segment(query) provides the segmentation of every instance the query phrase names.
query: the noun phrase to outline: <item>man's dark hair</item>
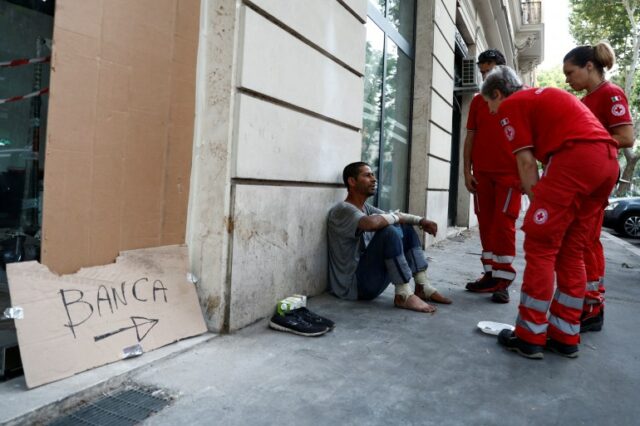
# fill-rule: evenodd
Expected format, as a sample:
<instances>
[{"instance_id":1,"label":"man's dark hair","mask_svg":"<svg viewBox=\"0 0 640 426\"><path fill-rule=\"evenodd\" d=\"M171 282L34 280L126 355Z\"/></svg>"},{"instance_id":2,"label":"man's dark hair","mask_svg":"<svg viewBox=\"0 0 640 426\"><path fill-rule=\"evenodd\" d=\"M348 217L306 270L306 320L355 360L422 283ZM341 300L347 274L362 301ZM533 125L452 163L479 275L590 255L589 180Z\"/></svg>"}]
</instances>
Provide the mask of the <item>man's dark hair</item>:
<instances>
[{"instance_id":1,"label":"man's dark hair","mask_svg":"<svg viewBox=\"0 0 640 426\"><path fill-rule=\"evenodd\" d=\"M504 56L499 50L495 49L488 49L480 54L478 57L478 64L489 63L493 62L497 65L506 65L506 61Z\"/></svg>"},{"instance_id":2,"label":"man's dark hair","mask_svg":"<svg viewBox=\"0 0 640 426\"><path fill-rule=\"evenodd\" d=\"M357 180L361 167L365 166L369 166L369 164L365 162L360 161L358 162L354 162L349 164L344 168L343 173L343 180L345 187L349 188L348 182L348 178L351 177Z\"/></svg>"}]
</instances>

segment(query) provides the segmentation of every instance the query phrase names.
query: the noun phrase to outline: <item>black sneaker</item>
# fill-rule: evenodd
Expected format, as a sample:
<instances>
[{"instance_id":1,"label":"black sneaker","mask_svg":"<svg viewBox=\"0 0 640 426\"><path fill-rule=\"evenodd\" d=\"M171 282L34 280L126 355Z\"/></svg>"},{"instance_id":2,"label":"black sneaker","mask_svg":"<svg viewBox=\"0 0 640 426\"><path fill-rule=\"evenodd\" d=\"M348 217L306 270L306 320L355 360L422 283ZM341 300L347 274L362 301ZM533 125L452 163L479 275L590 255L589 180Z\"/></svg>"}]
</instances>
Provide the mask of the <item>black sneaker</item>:
<instances>
[{"instance_id":1,"label":"black sneaker","mask_svg":"<svg viewBox=\"0 0 640 426\"><path fill-rule=\"evenodd\" d=\"M284 315L274 314L271 318L269 325L270 328L280 331L288 332L303 336L312 336L310 337L320 336L328 332L329 328L327 326L310 323L294 312L291 312Z\"/></svg>"},{"instance_id":2,"label":"black sneaker","mask_svg":"<svg viewBox=\"0 0 640 426\"><path fill-rule=\"evenodd\" d=\"M579 349L578 345L571 345L565 344L549 338L547 340L546 349L547 349L560 355L570 358L577 358L579 354Z\"/></svg>"},{"instance_id":3,"label":"black sneaker","mask_svg":"<svg viewBox=\"0 0 640 426\"><path fill-rule=\"evenodd\" d=\"M580 332L583 333L591 331L601 331L604 322L604 318L603 311L599 311L598 315L588 318L581 320Z\"/></svg>"},{"instance_id":4,"label":"black sneaker","mask_svg":"<svg viewBox=\"0 0 640 426\"><path fill-rule=\"evenodd\" d=\"M329 319L316 314L305 307L291 311L298 315L303 319L309 323L326 327L331 331L335 328L335 322Z\"/></svg>"},{"instance_id":5,"label":"black sneaker","mask_svg":"<svg viewBox=\"0 0 640 426\"><path fill-rule=\"evenodd\" d=\"M503 329L498 336L498 343L504 346L508 350L513 351L524 357L531 359L543 359L544 357L542 346L530 344L516 337L514 331L507 329Z\"/></svg>"},{"instance_id":6,"label":"black sneaker","mask_svg":"<svg viewBox=\"0 0 640 426\"><path fill-rule=\"evenodd\" d=\"M497 290L492 294L491 301L495 303L499 303L504 304L509 303L510 299L510 297L507 289L500 289L498 290Z\"/></svg>"}]
</instances>

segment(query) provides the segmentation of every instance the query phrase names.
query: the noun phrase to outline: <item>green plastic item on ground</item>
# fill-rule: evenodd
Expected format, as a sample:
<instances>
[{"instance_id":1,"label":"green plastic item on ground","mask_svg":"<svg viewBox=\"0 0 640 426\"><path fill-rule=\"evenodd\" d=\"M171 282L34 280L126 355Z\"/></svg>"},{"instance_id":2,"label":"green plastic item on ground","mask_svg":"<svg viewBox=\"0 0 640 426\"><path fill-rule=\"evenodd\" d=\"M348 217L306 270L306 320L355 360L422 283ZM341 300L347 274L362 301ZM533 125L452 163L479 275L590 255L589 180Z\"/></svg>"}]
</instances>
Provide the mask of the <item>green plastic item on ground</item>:
<instances>
[{"instance_id":1,"label":"green plastic item on ground","mask_svg":"<svg viewBox=\"0 0 640 426\"><path fill-rule=\"evenodd\" d=\"M299 308L306 307L306 296L302 295L293 295L281 300L277 302L276 310L279 315L283 316L287 313Z\"/></svg>"}]
</instances>

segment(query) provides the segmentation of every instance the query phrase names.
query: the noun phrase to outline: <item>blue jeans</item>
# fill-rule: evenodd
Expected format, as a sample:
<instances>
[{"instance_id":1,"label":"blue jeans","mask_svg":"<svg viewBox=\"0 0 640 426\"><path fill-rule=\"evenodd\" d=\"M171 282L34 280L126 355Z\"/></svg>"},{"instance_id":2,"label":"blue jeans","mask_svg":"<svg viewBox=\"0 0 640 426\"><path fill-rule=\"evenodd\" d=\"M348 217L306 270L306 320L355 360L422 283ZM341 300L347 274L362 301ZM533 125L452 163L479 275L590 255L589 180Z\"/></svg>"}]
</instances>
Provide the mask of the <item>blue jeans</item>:
<instances>
[{"instance_id":1,"label":"blue jeans","mask_svg":"<svg viewBox=\"0 0 640 426\"><path fill-rule=\"evenodd\" d=\"M356 276L358 288L358 300L371 300L376 298L388 287L389 283L398 284L408 283L415 273L426 270L428 266L426 259L416 232L411 225L398 225L388 226L375 232L374 236L365 250L361 255L356 272Z\"/></svg>"}]
</instances>

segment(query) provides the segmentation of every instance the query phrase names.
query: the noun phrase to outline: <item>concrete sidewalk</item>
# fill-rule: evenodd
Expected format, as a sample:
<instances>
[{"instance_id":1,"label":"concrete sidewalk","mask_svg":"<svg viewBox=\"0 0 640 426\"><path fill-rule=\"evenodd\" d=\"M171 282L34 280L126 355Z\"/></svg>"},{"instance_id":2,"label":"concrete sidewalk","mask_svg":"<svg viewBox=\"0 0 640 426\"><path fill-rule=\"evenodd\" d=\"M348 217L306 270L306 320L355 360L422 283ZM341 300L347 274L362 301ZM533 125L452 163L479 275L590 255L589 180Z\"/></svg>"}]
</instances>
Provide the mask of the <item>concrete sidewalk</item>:
<instances>
[{"instance_id":1,"label":"concrete sidewalk","mask_svg":"<svg viewBox=\"0 0 640 426\"><path fill-rule=\"evenodd\" d=\"M640 305L640 252L609 234L602 234L607 258L607 307L604 331L584 334L579 359L571 360L547 352L543 361L528 360L500 348L495 337L480 333L475 326L481 320L514 323L524 262L520 253L515 264L519 276L511 291L512 301L509 305L492 304L488 296L465 292L464 283L475 278L480 272L478 231L466 231L429 249L430 277L441 292L455 300L453 305L440 307L434 316L392 308L392 288L373 302L345 302L328 295L309 299L308 308L337 322L336 330L320 338L307 338L269 330L265 319L232 335L221 336L127 374L127 381L164 388L177 397L174 403L146 421L151 425L195 424L254 425L287 424L303 425L422 424L455 425L605 424L636 425L640 416L640 329L637 325ZM46 392L48 387L64 385L65 380L27 392L19 378L0 385L0 422L16 417L6 417L2 387L12 386L16 398L29 399L34 391ZM522 247L522 235L520 231L518 247ZM108 375L109 366L99 370Z\"/></svg>"}]
</instances>

